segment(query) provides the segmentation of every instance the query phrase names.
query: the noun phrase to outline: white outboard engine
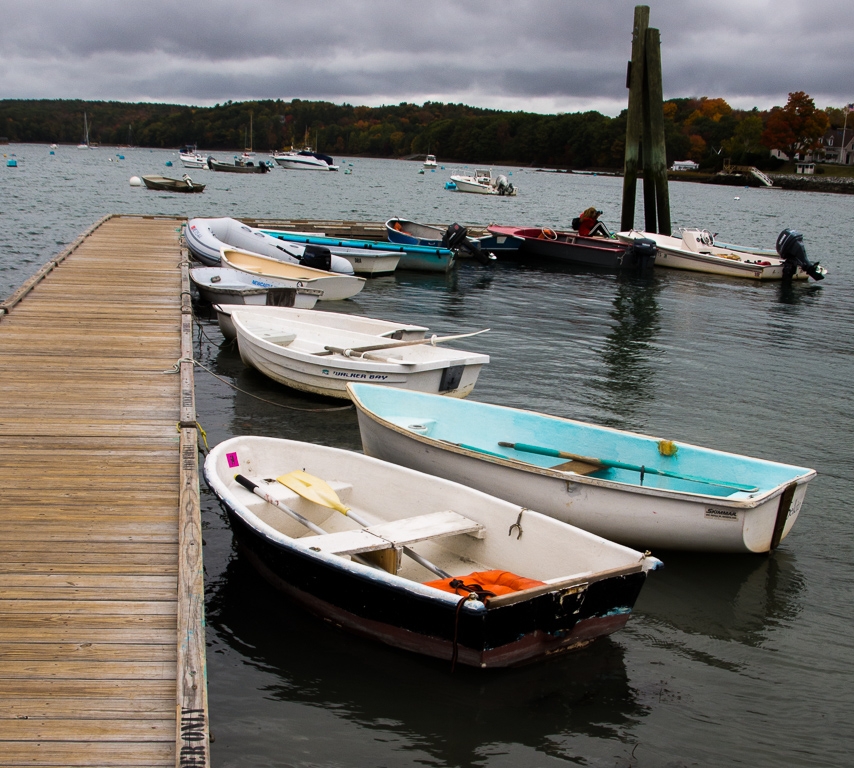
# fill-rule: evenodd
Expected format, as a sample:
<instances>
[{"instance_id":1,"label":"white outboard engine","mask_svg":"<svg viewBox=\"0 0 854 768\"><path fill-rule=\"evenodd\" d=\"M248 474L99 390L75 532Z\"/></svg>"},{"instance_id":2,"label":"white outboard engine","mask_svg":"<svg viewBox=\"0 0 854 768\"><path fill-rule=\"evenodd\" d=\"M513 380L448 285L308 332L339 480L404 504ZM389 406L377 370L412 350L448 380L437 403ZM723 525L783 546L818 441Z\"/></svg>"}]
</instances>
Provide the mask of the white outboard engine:
<instances>
[{"instance_id":1,"label":"white outboard engine","mask_svg":"<svg viewBox=\"0 0 854 768\"><path fill-rule=\"evenodd\" d=\"M628 265L632 265L637 267L642 271L652 268L658 251L656 242L650 238L639 238L634 240L631 245L627 248L623 258L628 261Z\"/></svg>"},{"instance_id":2,"label":"white outboard engine","mask_svg":"<svg viewBox=\"0 0 854 768\"><path fill-rule=\"evenodd\" d=\"M786 228L780 233L776 242L776 249L779 256L784 259L783 272L783 277L790 280L800 268L815 280L823 280L827 271L817 262L813 263L808 260L803 242L803 234L796 230Z\"/></svg>"},{"instance_id":3,"label":"white outboard engine","mask_svg":"<svg viewBox=\"0 0 854 768\"><path fill-rule=\"evenodd\" d=\"M501 175L496 178L495 185L499 195L512 196L515 192L515 188L513 184L509 182L506 176Z\"/></svg>"}]
</instances>

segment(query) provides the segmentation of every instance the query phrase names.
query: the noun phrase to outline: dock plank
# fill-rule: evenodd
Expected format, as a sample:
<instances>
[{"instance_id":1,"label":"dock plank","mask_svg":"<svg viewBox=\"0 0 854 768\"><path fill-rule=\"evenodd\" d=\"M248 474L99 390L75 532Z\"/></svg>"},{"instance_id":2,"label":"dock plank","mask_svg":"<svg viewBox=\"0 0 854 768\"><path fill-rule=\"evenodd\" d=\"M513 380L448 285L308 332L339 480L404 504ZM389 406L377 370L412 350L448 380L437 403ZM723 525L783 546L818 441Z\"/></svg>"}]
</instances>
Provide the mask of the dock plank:
<instances>
[{"instance_id":1,"label":"dock plank","mask_svg":"<svg viewBox=\"0 0 854 768\"><path fill-rule=\"evenodd\" d=\"M181 220L168 217L107 216L0 303L0 438L3 514L0 518L0 766L209 766L200 555L201 533L198 517L198 475L194 460L196 435L192 380L192 322L186 252L180 242ZM136 279L132 295L128 293L126 271L116 253L133 253Z\"/></svg>"}]
</instances>

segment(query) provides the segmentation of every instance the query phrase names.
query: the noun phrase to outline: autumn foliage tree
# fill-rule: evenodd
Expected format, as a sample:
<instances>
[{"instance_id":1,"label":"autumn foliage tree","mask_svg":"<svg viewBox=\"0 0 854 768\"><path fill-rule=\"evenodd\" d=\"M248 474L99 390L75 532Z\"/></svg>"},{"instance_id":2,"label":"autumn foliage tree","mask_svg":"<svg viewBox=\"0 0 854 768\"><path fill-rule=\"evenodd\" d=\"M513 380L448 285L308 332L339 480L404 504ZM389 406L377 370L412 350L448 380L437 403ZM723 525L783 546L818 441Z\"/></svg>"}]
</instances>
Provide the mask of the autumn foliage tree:
<instances>
[{"instance_id":1,"label":"autumn foliage tree","mask_svg":"<svg viewBox=\"0 0 854 768\"><path fill-rule=\"evenodd\" d=\"M783 151L791 161L797 155L804 156L819 149L821 145L821 139L829 125L829 119L824 111L816 109L813 99L803 92L794 92L789 94L788 103L783 107L775 107L769 114L761 139L763 145L770 149Z\"/></svg>"}]
</instances>

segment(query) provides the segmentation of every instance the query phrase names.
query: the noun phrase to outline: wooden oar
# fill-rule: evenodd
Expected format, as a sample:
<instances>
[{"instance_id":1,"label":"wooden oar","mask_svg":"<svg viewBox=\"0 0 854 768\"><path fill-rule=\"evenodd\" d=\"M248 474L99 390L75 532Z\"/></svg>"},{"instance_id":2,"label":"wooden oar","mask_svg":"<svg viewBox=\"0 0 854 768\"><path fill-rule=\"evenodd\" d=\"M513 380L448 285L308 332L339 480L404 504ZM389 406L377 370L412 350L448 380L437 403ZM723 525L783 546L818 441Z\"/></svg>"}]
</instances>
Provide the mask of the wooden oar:
<instances>
[{"instance_id":1,"label":"wooden oar","mask_svg":"<svg viewBox=\"0 0 854 768\"><path fill-rule=\"evenodd\" d=\"M327 535L328 532L324 530L297 512L286 505L280 500L264 492L260 486L242 474L236 474L235 479L238 483L269 503L277 507L312 531L319 535ZM379 566L358 555L351 555L351 557L362 564L381 569Z\"/></svg>"},{"instance_id":2,"label":"wooden oar","mask_svg":"<svg viewBox=\"0 0 854 768\"><path fill-rule=\"evenodd\" d=\"M612 468L638 472L642 474L651 474L700 483L718 486L746 492L754 492L760 489L755 486L749 486L741 484L714 480L632 464L613 460L594 458L559 450L527 444L499 441L500 446L513 448L518 451L575 460L605 468Z\"/></svg>"},{"instance_id":3,"label":"wooden oar","mask_svg":"<svg viewBox=\"0 0 854 768\"><path fill-rule=\"evenodd\" d=\"M338 353L348 357L359 356L366 352L396 348L397 347L427 344L434 346L438 343L448 341L474 336L488 331L491 329L484 329L479 331L461 334L439 337L434 334L433 336L420 339L413 339L359 347L345 348L330 346L325 346L325 352L315 353L320 355Z\"/></svg>"},{"instance_id":4,"label":"wooden oar","mask_svg":"<svg viewBox=\"0 0 854 768\"><path fill-rule=\"evenodd\" d=\"M350 508L343 504L337 494L327 482L302 470L296 470L285 475L276 478L278 482L289 488L299 495L315 503L335 510L349 517L360 526L368 527L368 523L352 512ZM421 565L442 578L448 578L452 576L408 547L403 546L403 552Z\"/></svg>"}]
</instances>

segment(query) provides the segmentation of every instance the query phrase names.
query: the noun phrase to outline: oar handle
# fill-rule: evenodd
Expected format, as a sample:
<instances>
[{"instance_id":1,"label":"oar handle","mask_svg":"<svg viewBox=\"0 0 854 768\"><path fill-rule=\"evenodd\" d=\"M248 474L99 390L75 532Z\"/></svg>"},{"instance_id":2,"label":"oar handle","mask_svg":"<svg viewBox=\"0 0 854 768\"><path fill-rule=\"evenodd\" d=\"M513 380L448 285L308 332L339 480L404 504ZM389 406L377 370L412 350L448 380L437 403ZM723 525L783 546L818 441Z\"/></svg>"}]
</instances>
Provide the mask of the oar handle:
<instances>
[{"instance_id":1,"label":"oar handle","mask_svg":"<svg viewBox=\"0 0 854 768\"><path fill-rule=\"evenodd\" d=\"M325 346L325 350L329 353L339 353L349 357L355 355L359 355L365 352L369 352L406 346L425 344L429 344L433 346L440 342L449 341L474 336L488 331L491 329L483 329L479 331L461 334L439 337L435 335L419 339L412 339L359 347L346 348L330 346Z\"/></svg>"},{"instance_id":2,"label":"oar handle","mask_svg":"<svg viewBox=\"0 0 854 768\"><path fill-rule=\"evenodd\" d=\"M235 474L235 480L241 485L269 503L281 509L302 524L314 532L324 536L327 532L279 500L263 491L260 486L248 478L241 474Z\"/></svg>"},{"instance_id":3,"label":"oar handle","mask_svg":"<svg viewBox=\"0 0 854 768\"><path fill-rule=\"evenodd\" d=\"M715 480L638 465L612 460L587 457L582 455L539 446L521 443L499 442L501 446L513 448L518 451L571 459L605 467L656 475L732 489L736 491L751 492L759 491L759 487L724 481Z\"/></svg>"},{"instance_id":4,"label":"oar handle","mask_svg":"<svg viewBox=\"0 0 854 768\"><path fill-rule=\"evenodd\" d=\"M328 532L324 530L279 500L263 491L260 486L241 474L236 474L235 479L238 483L269 503L280 509L311 530L319 535L327 535ZM367 560L357 554L351 555L352 559L364 565L377 569L382 570L380 566Z\"/></svg>"}]
</instances>

